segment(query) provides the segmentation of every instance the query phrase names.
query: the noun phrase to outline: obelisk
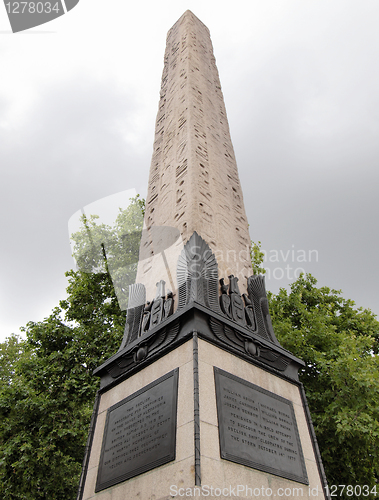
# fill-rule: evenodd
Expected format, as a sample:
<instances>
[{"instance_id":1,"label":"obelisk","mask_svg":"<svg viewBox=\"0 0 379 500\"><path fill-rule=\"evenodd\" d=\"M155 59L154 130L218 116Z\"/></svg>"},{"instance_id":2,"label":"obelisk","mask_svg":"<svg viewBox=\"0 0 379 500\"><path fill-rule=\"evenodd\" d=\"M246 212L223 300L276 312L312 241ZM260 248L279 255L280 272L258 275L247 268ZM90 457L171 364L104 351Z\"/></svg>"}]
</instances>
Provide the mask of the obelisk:
<instances>
[{"instance_id":1,"label":"obelisk","mask_svg":"<svg viewBox=\"0 0 379 500\"><path fill-rule=\"evenodd\" d=\"M249 233L225 109L208 29L188 10L168 33L161 92L145 215L145 234L141 243L137 283L131 286L123 341L118 351L93 372L100 377L100 387L95 402L77 500L165 500L187 497L224 499L283 498L328 499L325 477L303 388L297 372L305 364L282 347L276 338L271 321L263 276L252 276L249 252Z\"/></svg>"},{"instance_id":2,"label":"obelisk","mask_svg":"<svg viewBox=\"0 0 379 500\"><path fill-rule=\"evenodd\" d=\"M142 243L147 258L150 250L158 255L152 264L153 257L141 262L136 281L146 286L148 300L155 295L155 285L162 277L161 259L154 248L154 238L147 237L151 227L172 227L179 230L182 242L186 243L195 230L207 242L217 258L220 276L228 277L231 273L238 278L243 291L248 276L252 274L250 254L250 240L241 187L229 129L223 96L208 28L190 11L186 11L168 33L156 126L153 152L149 178L145 220L147 236ZM181 248L178 244L178 250L170 253L170 264L175 273L176 261Z\"/></svg>"}]
</instances>

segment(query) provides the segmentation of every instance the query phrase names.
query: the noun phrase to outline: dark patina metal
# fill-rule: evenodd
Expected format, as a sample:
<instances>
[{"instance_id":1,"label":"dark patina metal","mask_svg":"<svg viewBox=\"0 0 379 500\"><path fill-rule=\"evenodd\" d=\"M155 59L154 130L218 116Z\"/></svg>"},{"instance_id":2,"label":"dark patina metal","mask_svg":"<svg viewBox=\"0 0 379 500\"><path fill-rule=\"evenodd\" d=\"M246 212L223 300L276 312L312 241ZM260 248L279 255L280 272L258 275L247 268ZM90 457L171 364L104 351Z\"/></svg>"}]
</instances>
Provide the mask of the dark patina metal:
<instances>
[{"instance_id":1,"label":"dark patina metal","mask_svg":"<svg viewBox=\"0 0 379 500\"><path fill-rule=\"evenodd\" d=\"M215 367L214 370L215 378L221 458L305 484L309 484L293 407L292 402L251 383Z\"/></svg>"},{"instance_id":2,"label":"dark patina metal","mask_svg":"<svg viewBox=\"0 0 379 500\"><path fill-rule=\"evenodd\" d=\"M109 408L107 414L95 493L175 459L176 443L176 429L178 378L179 369L176 369Z\"/></svg>"},{"instance_id":3,"label":"dark patina metal","mask_svg":"<svg viewBox=\"0 0 379 500\"><path fill-rule=\"evenodd\" d=\"M198 302L215 311L219 311L218 284L218 266L216 258L209 246L201 236L195 231L184 247L179 257L177 265L178 298L178 308L179 310L194 301Z\"/></svg>"}]
</instances>

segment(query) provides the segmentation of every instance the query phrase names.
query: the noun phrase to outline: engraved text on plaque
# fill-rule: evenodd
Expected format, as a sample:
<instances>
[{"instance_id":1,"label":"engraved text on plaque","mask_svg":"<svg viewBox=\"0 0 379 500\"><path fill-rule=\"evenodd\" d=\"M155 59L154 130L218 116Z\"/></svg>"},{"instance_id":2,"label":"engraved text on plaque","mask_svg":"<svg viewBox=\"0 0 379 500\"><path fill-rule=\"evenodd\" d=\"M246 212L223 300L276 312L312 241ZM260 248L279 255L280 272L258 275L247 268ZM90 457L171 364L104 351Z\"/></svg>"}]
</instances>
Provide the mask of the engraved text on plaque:
<instances>
[{"instance_id":1,"label":"engraved text on plaque","mask_svg":"<svg viewBox=\"0 0 379 500\"><path fill-rule=\"evenodd\" d=\"M228 460L308 485L308 480L292 402L251 383L215 367L215 376L221 457Z\"/></svg>"},{"instance_id":2,"label":"engraved text on plaque","mask_svg":"<svg viewBox=\"0 0 379 500\"><path fill-rule=\"evenodd\" d=\"M108 409L104 432L102 448L95 492L99 491L175 459L178 374L178 368L121 401Z\"/></svg>"}]
</instances>

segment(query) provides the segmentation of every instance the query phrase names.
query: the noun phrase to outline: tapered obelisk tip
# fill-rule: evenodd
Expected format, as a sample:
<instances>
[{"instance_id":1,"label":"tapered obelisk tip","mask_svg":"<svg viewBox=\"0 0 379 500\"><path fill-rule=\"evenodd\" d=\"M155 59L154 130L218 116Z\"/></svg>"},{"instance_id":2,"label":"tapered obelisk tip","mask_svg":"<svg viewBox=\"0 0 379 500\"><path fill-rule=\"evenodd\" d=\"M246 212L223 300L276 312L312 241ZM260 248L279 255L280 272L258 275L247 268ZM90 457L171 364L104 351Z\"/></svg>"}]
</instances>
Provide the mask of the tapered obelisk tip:
<instances>
[{"instance_id":1,"label":"tapered obelisk tip","mask_svg":"<svg viewBox=\"0 0 379 500\"><path fill-rule=\"evenodd\" d=\"M236 162L230 135L224 101L208 28L188 9L168 32L159 104L155 132L155 137L146 204L145 222L148 234L152 227L171 227L177 229L180 239L164 254L171 267L172 281L176 283L176 263L181 250L180 242L186 243L195 231L207 242L217 258L220 277L238 276L242 291L245 287L246 279L252 273L250 257L250 238ZM152 257L140 263L137 280L146 286L148 300L155 295L155 285L165 273L163 268ZM154 240L147 238L141 243L145 253L154 253Z\"/></svg>"},{"instance_id":2,"label":"tapered obelisk tip","mask_svg":"<svg viewBox=\"0 0 379 500\"><path fill-rule=\"evenodd\" d=\"M182 17L187 16L194 16L194 15L191 10L187 9L182 16Z\"/></svg>"},{"instance_id":3,"label":"tapered obelisk tip","mask_svg":"<svg viewBox=\"0 0 379 500\"><path fill-rule=\"evenodd\" d=\"M194 19L202 25L205 26L208 31L209 31L207 27L205 25L192 11L188 9L184 13L178 21L179 22L184 18L192 18Z\"/></svg>"}]
</instances>

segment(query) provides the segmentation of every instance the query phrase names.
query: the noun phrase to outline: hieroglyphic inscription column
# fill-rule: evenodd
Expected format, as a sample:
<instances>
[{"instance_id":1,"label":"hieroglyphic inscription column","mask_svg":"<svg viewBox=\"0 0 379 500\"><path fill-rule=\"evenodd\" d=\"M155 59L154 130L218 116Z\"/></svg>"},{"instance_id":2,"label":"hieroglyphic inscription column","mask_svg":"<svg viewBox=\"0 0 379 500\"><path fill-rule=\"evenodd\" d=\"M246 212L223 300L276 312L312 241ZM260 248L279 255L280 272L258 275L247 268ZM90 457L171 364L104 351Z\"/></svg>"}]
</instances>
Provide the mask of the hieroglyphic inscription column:
<instances>
[{"instance_id":1,"label":"hieroglyphic inscription column","mask_svg":"<svg viewBox=\"0 0 379 500\"><path fill-rule=\"evenodd\" d=\"M234 152L231 140L225 106L208 29L192 12L187 11L168 32L158 114L156 122L154 147L149 180L145 220L148 231L153 226L170 226L178 229L185 244L195 231L209 244L218 261L220 278L231 274L239 277L240 285L244 288L247 276L252 274L249 251L250 241L247 222ZM146 285L148 299L153 292L152 286L161 279L162 275L158 276L159 267L147 260L139 266L137 281ZM179 246L175 256L171 256L170 265L175 272L176 261L180 251ZM151 250L152 239L146 238L142 243L145 250Z\"/></svg>"}]
</instances>

